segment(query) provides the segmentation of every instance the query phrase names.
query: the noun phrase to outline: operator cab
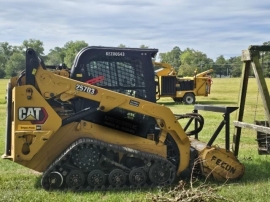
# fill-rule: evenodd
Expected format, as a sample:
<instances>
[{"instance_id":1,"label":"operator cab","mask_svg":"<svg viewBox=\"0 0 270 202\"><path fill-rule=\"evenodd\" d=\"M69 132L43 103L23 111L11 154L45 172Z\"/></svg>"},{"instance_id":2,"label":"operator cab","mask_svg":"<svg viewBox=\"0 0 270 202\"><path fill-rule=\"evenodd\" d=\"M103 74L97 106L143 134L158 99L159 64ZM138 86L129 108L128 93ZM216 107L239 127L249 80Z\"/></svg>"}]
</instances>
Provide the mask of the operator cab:
<instances>
[{"instance_id":1,"label":"operator cab","mask_svg":"<svg viewBox=\"0 0 270 202\"><path fill-rule=\"evenodd\" d=\"M126 48L106 47L101 47L91 46L83 49L77 54L72 67L70 77L72 79L98 86L107 89L124 94L152 102L156 102L154 74L154 68L152 60L156 55L158 51L157 49ZM116 108L106 113L98 111L83 119L89 121L134 134L139 134L143 136L150 132L148 131L154 128L155 120L151 117L118 108ZM97 108L100 103L81 98L77 98L73 102L77 113L78 112L88 107L93 108Z\"/></svg>"}]
</instances>

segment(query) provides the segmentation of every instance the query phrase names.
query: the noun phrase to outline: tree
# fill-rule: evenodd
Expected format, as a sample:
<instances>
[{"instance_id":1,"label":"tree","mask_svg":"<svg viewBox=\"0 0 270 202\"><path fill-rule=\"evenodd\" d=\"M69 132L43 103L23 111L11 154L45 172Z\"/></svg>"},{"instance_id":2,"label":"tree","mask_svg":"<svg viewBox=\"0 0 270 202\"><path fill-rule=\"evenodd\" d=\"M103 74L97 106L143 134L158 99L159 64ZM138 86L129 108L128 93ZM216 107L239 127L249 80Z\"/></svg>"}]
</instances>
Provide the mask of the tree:
<instances>
[{"instance_id":1,"label":"tree","mask_svg":"<svg viewBox=\"0 0 270 202\"><path fill-rule=\"evenodd\" d=\"M267 52L262 52L260 53L261 57L261 65L263 69L264 75L265 76L270 77L270 51L265 51ZM266 41L268 42L264 42L263 45L268 45L268 46L270 45L270 41Z\"/></svg>"},{"instance_id":2,"label":"tree","mask_svg":"<svg viewBox=\"0 0 270 202\"><path fill-rule=\"evenodd\" d=\"M230 65L230 73L232 77L239 77L241 76L241 72L242 66L241 56L237 56L239 57L232 57L227 60L226 63Z\"/></svg>"},{"instance_id":3,"label":"tree","mask_svg":"<svg viewBox=\"0 0 270 202\"><path fill-rule=\"evenodd\" d=\"M74 41L71 41L67 42L64 46L64 54L65 52L64 62L67 66L67 67L71 68L71 67L76 56L79 51L83 48L87 47L89 45L84 41L78 41L72 42Z\"/></svg>"},{"instance_id":4,"label":"tree","mask_svg":"<svg viewBox=\"0 0 270 202\"><path fill-rule=\"evenodd\" d=\"M56 47L54 49L50 49L50 51L46 57L46 64L51 65L57 65L61 63L64 63L65 56L66 54L64 48Z\"/></svg>"},{"instance_id":5,"label":"tree","mask_svg":"<svg viewBox=\"0 0 270 202\"><path fill-rule=\"evenodd\" d=\"M223 55L219 55L221 56L217 57L215 64L213 66L214 71L216 75L219 75L220 79L222 75L226 75L227 74L227 70L226 61Z\"/></svg>"},{"instance_id":6,"label":"tree","mask_svg":"<svg viewBox=\"0 0 270 202\"><path fill-rule=\"evenodd\" d=\"M0 45L0 69L5 69L6 65L7 62L13 53L13 47L11 45L10 46L8 42L1 42Z\"/></svg>"},{"instance_id":7,"label":"tree","mask_svg":"<svg viewBox=\"0 0 270 202\"><path fill-rule=\"evenodd\" d=\"M4 78L6 75L5 71L2 69L0 69L0 78Z\"/></svg>"},{"instance_id":8,"label":"tree","mask_svg":"<svg viewBox=\"0 0 270 202\"><path fill-rule=\"evenodd\" d=\"M148 49L149 47L142 44L139 48Z\"/></svg>"},{"instance_id":9,"label":"tree","mask_svg":"<svg viewBox=\"0 0 270 202\"><path fill-rule=\"evenodd\" d=\"M197 72L202 72L208 69L210 69L211 65L213 62L213 60L207 57L207 55L202 52L187 48L182 53L180 57L181 66L180 67L178 74L184 76L190 76L194 75L194 71L197 70L199 71Z\"/></svg>"},{"instance_id":10,"label":"tree","mask_svg":"<svg viewBox=\"0 0 270 202\"><path fill-rule=\"evenodd\" d=\"M22 45L20 46L13 46L11 45L7 42L1 42L0 45L0 78L2 78L6 75L9 76L13 76L17 74L21 70L25 69L25 60L24 51L28 48L32 48L36 51L38 55L43 55L44 53L43 43L39 40L31 39L27 40L24 40Z\"/></svg>"},{"instance_id":11,"label":"tree","mask_svg":"<svg viewBox=\"0 0 270 202\"><path fill-rule=\"evenodd\" d=\"M5 73L5 68L7 60L6 60L5 56L1 50L0 51L0 78L4 78L6 74Z\"/></svg>"},{"instance_id":12,"label":"tree","mask_svg":"<svg viewBox=\"0 0 270 202\"><path fill-rule=\"evenodd\" d=\"M166 53L160 53L159 56L161 62L165 62L168 63L174 67L177 72L181 63L180 60L180 56L182 52L178 46L175 46L172 50Z\"/></svg>"},{"instance_id":13,"label":"tree","mask_svg":"<svg viewBox=\"0 0 270 202\"><path fill-rule=\"evenodd\" d=\"M8 42L0 42L0 53L1 53L6 57L10 57L12 55L13 51L13 47L11 45L10 46Z\"/></svg>"},{"instance_id":14,"label":"tree","mask_svg":"<svg viewBox=\"0 0 270 202\"><path fill-rule=\"evenodd\" d=\"M13 54L8 61L6 65L6 74L11 77L16 75L21 71L25 69L25 58L23 54L19 52L14 52Z\"/></svg>"},{"instance_id":15,"label":"tree","mask_svg":"<svg viewBox=\"0 0 270 202\"><path fill-rule=\"evenodd\" d=\"M126 45L122 44L118 45L119 48L126 48Z\"/></svg>"},{"instance_id":16,"label":"tree","mask_svg":"<svg viewBox=\"0 0 270 202\"><path fill-rule=\"evenodd\" d=\"M8 42L1 42L0 45L0 78L4 78L6 74L6 69L7 63L10 59L12 55L16 50L17 52L17 47L15 46L10 45Z\"/></svg>"},{"instance_id":17,"label":"tree","mask_svg":"<svg viewBox=\"0 0 270 202\"><path fill-rule=\"evenodd\" d=\"M7 60L4 54L0 51L0 69L5 69L6 64Z\"/></svg>"},{"instance_id":18,"label":"tree","mask_svg":"<svg viewBox=\"0 0 270 202\"><path fill-rule=\"evenodd\" d=\"M194 55L192 50L188 49L184 50L180 56L180 59L181 65L178 72L178 75L183 76L190 76L194 75L194 71L196 70L195 59Z\"/></svg>"},{"instance_id":19,"label":"tree","mask_svg":"<svg viewBox=\"0 0 270 202\"><path fill-rule=\"evenodd\" d=\"M42 42L39 40L34 39L30 39L29 40L25 40L23 41L22 50L24 51L28 48L30 48L34 49L37 54L37 55L42 56L44 55L44 51L43 42Z\"/></svg>"},{"instance_id":20,"label":"tree","mask_svg":"<svg viewBox=\"0 0 270 202\"><path fill-rule=\"evenodd\" d=\"M187 64L182 64L180 68L179 67L178 75L181 76L194 76L195 72L197 69L197 67Z\"/></svg>"}]
</instances>

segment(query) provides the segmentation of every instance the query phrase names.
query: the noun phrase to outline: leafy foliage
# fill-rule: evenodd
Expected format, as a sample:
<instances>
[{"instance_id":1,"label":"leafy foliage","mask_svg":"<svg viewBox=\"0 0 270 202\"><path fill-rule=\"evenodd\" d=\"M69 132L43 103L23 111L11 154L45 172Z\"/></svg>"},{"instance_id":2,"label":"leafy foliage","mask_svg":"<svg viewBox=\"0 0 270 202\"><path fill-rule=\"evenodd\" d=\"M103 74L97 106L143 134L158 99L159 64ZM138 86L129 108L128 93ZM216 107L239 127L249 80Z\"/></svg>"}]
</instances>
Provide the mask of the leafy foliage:
<instances>
[{"instance_id":1,"label":"leafy foliage","mask_svg":"<svg viewBox=\"0 0 270 202\"><path fill-rule=\"evenodd\" d=\"M76 56L79 51L83 48L88 46L88 44L84 41L78 41L72 42L74 41L70 41L66 43L63 48L64 50L65 55L64 58L64 62L67 66L67 67L71 68L71 67Z\"/></svg>"},{"instance_id":2,"label":"leafy foliage","mask_svg":"<svg viewBox=\"0 0 270 202\"><path fill-rule=\"evenodd\" d=\"M44 43L39 40L31 39L28 40L24 40L22 45L20 46L13 46L8 43L9 42L4 42L0 43L0 78L7 76L9 77L14 76L24 69L25 69L25 58L24 53L27 48L33 48L37 53L39 55L44 57L44 51L43 44Z\"/></svg>"},{"instance_id":3,"label":"leafy foliage","mask_svg":"<svg viewBox=\"0 0 270 202\"><path fill-rule=\"evenodd\" d=\"M50 49L50 50L47 56L46 64L51 65L56 65L62 63L64 63L64 59L66 55L65 50L64 48L56 47L54 49Z\"/></svg>"},{"instance_id":4,"label":"leafy foliage","mask_svg":"<svg viewBox=\"0 0 270 202\"><path fill-rule=\"evenodd\" d=\"M126 48L126 45L122 44L118 45L119 48Z\"/></svg>"},{"instance_id":5,"label":"leafy foliage","mask_svg":"<svg viewBox=\"0 0 270 202\"><path fill-rule=\"evenodd\" d=\"M22 49L24 52L27 48L31 48L34 49L37 54L41 56L45 55L44 54L44 51L43 42L42 42L39 40L34 39L30 39L28 40L24 40L23 42Z\"/></svg>"},{"instance_id":6,"label":"leafy foliage","mask_svg":"<svg viewBox=\"0 0 270 202\"><path fill-rule=\"evenodd\" d=\"M270 78L270 52L262 52L261 55L261 61L262 67L264 71L264 74L265 76ZM270 41L266 42L264 42L263 45L270 45Z\"/></svg>"},{"instance_id":7,"label":"leafy foliage","mask_svg":"<svg viewBox=\"0 0 270 202\"><path fill-rule=\"evenodd\" d=\"M180 56L182 53L182 52L178 46L175 46L172 50L166 53L160 53L159 56L161 62L165 62L170 64L174 67L177 72L181 64L180 60Z\"/></svg>"},{"instance_id":8,"label":"leafy foliage","mask_svg":"<svg viewBox=\"0 0 270 202\"><path fill-rule=\"evenodd\" d=\"M242 65L241 56L237 56L239 57L232 57L229 59L228 60L229 64L231 64L230 69L230 73L232 77L240 77L241 75L241 71L242 73L241 69Z\"/></svg>"},{"instance_id":9,"label":"leafy foliage","mask_svg":"<svg viewBox=\"0 0 270 202\"><path fill-rule=\"evenodd\" d=\"M45 55L43 42L39 40L31 38L27 40L24 40L20 46L13 46L6 42L0 42L0 78L9 77L17 73L24 67L22 64L22 55L24 58L24 53L27 48L33 48L45 61L49 65L57 65L61 63L66 63L67 67L71 68L75 57L80 50L89 45L84 41L69 41L62 47L55 47L49 50L49 54ZM221 77L237 77L241 76L242 63L240 55L226 59L221 55L214 60L206 56L208 55L200 51L189 48L187 48L183 51L176 45L173 49L167 52L159 53L160 62L165 62L172 65L178 73L179 76L193 76L196 69L199 72L205 71L212 68L214 69L214 76ZM261 63L264 70L264 75L270 78L270 52L261 52ZM129 47L124 44L119 44L118 47L123 48ZM143 44L138 47L141 48L150 48ZM264 45L270 45L270 41L262 43ZM156 57L152 60L155 61Z\"/></svg>"},{"instance_id":10,"label":"leafy foliage","mask_svg":"<svg viewBox=\"0 0 270 202\"><path fill-rule=\"evenodd\" d=\"M213 67L216 75L219 75L220 78L222 75L226 75L226 70L225 65L226 67L226 61L223 55L220 55L216 60L216 61Z\"/></svg>"},{"instance_id":11,"label":"leafy foliage","mask_svg":"<svg viewBox=\"0 0 270 202\"><path fill-rule=\"evenodd\" d=\"M180 61L181 65L179 70L178 73L181 76L193 76L196 70L200 72L210 69L210 66L213 62L213 60L207 57L207 55L199 51L194 51L196 50L192 49L187 48L187 49L183 51L180 57Z\"/></svg>"},{"instance_id":12,"label":"leafy foliage","mask_svg":"<svg viewBox=\"0 0 270 202\"><path fill-rule=\"evenodd\" d=\"M0 45L0 69L4 70L7 62L10 58L11 54L12 56L12 51L13 49L11 45L10 46L8 42L1 42Z\"/></svg>"},{"instance_id":13,"label":"leafy foliage","mask_svg":"<svg viewBox=\"0 0 270 202\"><path fill-rule=\"evenodd\" d=\"M9 76L14 76L16 75L21 71L25 69L25 57L21 54L23 53L16 52L10 57L10 61L9 59L6 66L6 74Z\"/></svg>"},{"instance_id":14,"label":"leafy foliage","mask_svg":"<svg viewBox=\"0 0 270 202\"><path fill-rule=\"evenodd\" d=\"M145 49L150 48L147 46L142 44L140 47L140 48L144 48Z\"/></svg>"}]
</instances>

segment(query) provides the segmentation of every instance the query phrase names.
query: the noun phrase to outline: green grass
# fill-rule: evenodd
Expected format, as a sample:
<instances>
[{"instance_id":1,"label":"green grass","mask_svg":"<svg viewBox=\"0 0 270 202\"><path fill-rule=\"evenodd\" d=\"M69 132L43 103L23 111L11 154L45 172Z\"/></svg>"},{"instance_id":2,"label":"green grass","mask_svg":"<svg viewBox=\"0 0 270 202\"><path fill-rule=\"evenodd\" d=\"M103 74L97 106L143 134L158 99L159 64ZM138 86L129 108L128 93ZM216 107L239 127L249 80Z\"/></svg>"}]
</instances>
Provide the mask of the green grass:
<instances>
[{"instance_id":1,"label":"green grass","mask_svg":"<svg viewBox=\"0 0 270 202\"><path fill-rule=\"evenodd\" d=\"M84 193L62 192L46 192L39 186L40 174L34 172L15 163L0 159L0 201L79 201L147 201L147 195L150 190L142 191L101 192ZM218 194L233 201L269 201L268 194L270 185L269 156L261 156L257 154L257 144L255 140L256 136L255 131L244 129L242 134L239 157L240 161L245 165L246 170L245 174L241 180L236 182L229 182L224 186L220 187ZM240 78L231 78L219 79L215 78L213 84L211 93L209 97L197 97L197 104L203 104L229 106L237 106L240 83ZM265 117L261 99L259 95L257 104L257 96L258 88L254 78L250 78L249 83L244 119L245 122L253 123L255 118L258 120L265 120ZM199 136L200 140L208 141L211 136L223 118L221 113L198 111L205 117L205 125L203 130ZM5 92L7 80L0 80L0 151L4 153L5 111ZM158 102L167 106L175 113L179 114L192 112L194 106L190 105L174 105L174 102L169 98L165 98ZM224 128L214 144L224 147ZM233 122L236 118L236 112L231 113L231 128L230 129L232 135L234 131ZM270 80L266 79L267 83L270 87ZM218 184L213 182L213 186Z\"/></svg>"}]
</instances>

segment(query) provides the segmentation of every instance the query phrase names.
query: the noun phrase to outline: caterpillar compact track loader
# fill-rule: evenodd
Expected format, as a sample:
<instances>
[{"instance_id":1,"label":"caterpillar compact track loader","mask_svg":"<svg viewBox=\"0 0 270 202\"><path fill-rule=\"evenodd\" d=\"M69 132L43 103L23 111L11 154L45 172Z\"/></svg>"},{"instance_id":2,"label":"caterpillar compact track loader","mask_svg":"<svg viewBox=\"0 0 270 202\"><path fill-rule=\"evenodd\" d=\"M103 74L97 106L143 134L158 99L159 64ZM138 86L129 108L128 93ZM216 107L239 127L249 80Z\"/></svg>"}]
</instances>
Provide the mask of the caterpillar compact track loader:
<instances>
[{"instance_id":1,"label":"caterpillar compact track loader","mask_svg":"<svg viewBox=\"0 0 270 202\"><path fill-rule=\"evenodd\" d=\"M141 188L168 185L172 184L179 176L189 176L197 157L201 161L197 168L199 173L206 176L211 175L218 180L240 178L244 172L244 167L233 155L230 151L203 143L188 136L199 132L203 126L203 118L197 113L181 115L174 115L169 108L155 103L155 85L152 58L157 53L157 49L123 49L100 47L86 47L78 53L70 72L66 69L50 70L36 54L33 49L26 49L26 69L18 76L10 79L7 89L7 116L6 145L4 159L8 159L29 168L42 173L41 184L44 189L49 190L57 189L88 190L103 190L133 188ZM186 117L196 119L200 126L193 131L186 133L177 120Z\"/></svg>"}]
</instances>

